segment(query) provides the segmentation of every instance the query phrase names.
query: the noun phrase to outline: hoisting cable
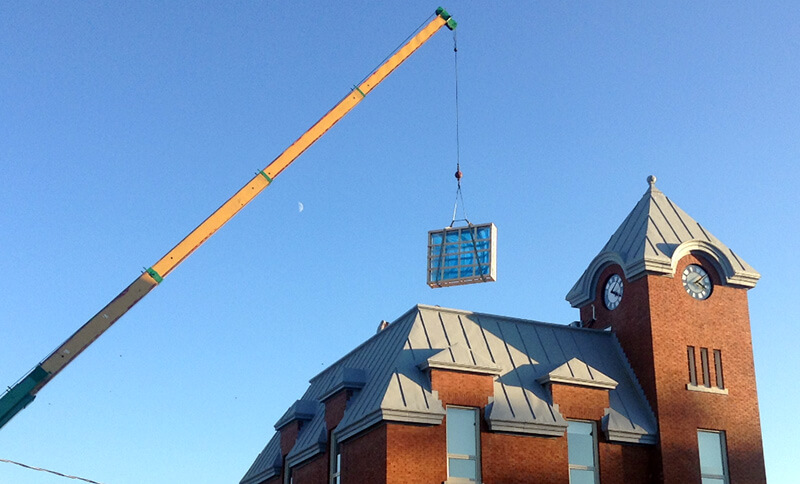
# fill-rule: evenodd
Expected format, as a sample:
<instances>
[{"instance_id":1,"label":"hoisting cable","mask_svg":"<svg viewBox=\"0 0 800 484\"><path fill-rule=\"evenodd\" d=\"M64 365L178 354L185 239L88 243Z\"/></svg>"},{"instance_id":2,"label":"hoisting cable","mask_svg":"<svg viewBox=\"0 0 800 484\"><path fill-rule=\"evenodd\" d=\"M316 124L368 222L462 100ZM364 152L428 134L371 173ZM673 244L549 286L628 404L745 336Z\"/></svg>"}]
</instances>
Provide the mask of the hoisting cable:
<instances>
[{"instance_id":1,"label":"hoisting cable","mask_svg":"<svg viewBox=\"0 0 800 484\"><path fill-rule=\"evenodd\" d=\"M458 220L467 222L468 225L472 225L467 218L466 210L461 189L461 181L463 174L460 169L460 152L459 119L459 99L458 76L458 58L457 35L457 31L454 30L454 57L455 91L456 130L456 152L457 168L455 173L455 177L457 181L457 188L455 201L452 220L450 226L451 227L455 224L456 220L459 199L461 200L462 210L464 218Z\"/></svg>"},{"instance_id":2,"label":"hoisting cable","mask_svg":"<svg viewBox=\"0 0 800 484\"><path fill-rule=\"evenodd\" d=\"M454 52L455 96L456 126L456 154L457 168L455 173L455 177L457 181L457 188L452 220L450 226L453 227L456 221L459 199L462 207L463 219L458 219L458 221L464 221L470 229L469 232L473 250L473 255L477 264L478 273L482 281L486 282L486 276L484 273L483 266L478 255L477 246L477 241L475 240L476 230L468 219L461 186L461 181L463 174L460 168L460 131L458 69L458 58L457 31L454 31Z\"/></svg>"}]
</instances>

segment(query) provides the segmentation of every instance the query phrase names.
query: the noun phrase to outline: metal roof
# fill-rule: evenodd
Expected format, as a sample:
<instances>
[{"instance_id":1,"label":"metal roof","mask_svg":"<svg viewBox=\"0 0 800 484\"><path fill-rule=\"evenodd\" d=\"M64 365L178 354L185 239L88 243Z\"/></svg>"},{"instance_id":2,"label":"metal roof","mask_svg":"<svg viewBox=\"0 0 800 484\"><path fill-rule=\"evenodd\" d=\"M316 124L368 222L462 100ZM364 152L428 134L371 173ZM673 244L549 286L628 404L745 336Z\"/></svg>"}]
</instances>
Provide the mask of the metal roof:
<instances>
[{"instance_id":1,"label":"metal roof","mask_svg":"<svg viewBox=\"0 0 800 484\"><path fill-rule=\"evenodd\" d=\"M485 417L492 430L548 436L562 436L567 424L544 385L548 381L563 381L608 389L610 404L602 427L611 441L655 443L657 429L654 416L615 336L609 332L444 308L418 305L312 379L306 394L285 413L276 425L277 429L296 418L304 421L295 445L287 456L287 464L293 466L324 451L327 441L323 406L320 402L347 381L354 390L341 421L334 431L341 442L382 421L391 421L421 424L440 424L445 413L442 403L432 388L426 368L442 368L495 375L494 393L486 402ZM242 479L242 484L253 484L271 472L280 460L280 449L273 438Z\"/></svg>"},{"instance_id":2,"label":"metal roof","mask_svg":"<svg viewBox=\"0 0 800 484\"><path fill-rule=\"evenodd\" d=\"M614 380L606 375L577 358L572 359L548 373L538 378L537 381L543 384L550 383L560 383L575 384L592 387L606 389L613 389L617 387L618 383Z\"/></svg>"},{"instance_id":3,"label":"metal roof","mask_svg":"<svg viewBox=\"0 0 800 484\"><path fill-rule=\"evenodd\" d=\"M746 287L754 287L761 275L655 187L656 178L651 175L648 179L649 187L640 200L565 297L573 307L580 307L592 301L601 271L610 264L620 264L627 279L634 280L647 274L660 274L673 276L679 260L691 251L700 251L707 255L716 266L717 271L726 283Z\"/></svg>"},{"instance_id":4,"label":"metal roof","mask_svg":"<svg viewBox=\"0 0 800 484\"><path fill-rule=\"evenodd\" d=\"M255 461L240 482L242 484L256 484L275 476L279 475L282 466L282 462L280 446L280 434L276 432L270 440L264 449L258 456Z\"/></svg>"}]
</instances>

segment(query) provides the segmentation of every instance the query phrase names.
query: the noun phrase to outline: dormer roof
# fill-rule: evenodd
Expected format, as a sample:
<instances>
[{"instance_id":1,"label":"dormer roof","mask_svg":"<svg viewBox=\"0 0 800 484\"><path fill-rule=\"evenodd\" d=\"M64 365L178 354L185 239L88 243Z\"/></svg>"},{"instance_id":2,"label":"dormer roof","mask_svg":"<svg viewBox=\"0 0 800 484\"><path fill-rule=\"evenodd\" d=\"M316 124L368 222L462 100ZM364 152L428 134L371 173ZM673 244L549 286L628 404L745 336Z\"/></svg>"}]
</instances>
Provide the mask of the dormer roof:
<instances>
[{"instance_id":1,"label":"dormer roof","mask_svg":"<svg viewBox=\"0 0 800 484\"><path fill-rule=\"evenodd\" d=\"M647 274L674 276L678 261L691 251L703 252L714 264L724 283L749 288L754 287L761 276L758 272L673 202L655 186L656 177L650 176L648 180L649 187L643 196L565 297L573 307L580 307L592 301L600 272L610 264L619 264L628 280L635 280Z\"/></svg>"},{"instance_id":2,"label":"dormer roof","mask_svg":"<svg viewBox=\"0 0 800 484\"><path fill-rule=\"evenodd\" d=\"M538 378L537 381L542 384L553 383L561 383L605 389L613 389L617 387L618 383L613 379L587 364L578 358L574 357L565 363Z\"/></svg>"},{"instance_id":3,"label":"dormer roof","mask_svg":"<svg viewBox=\"0 0 800 484\"><path fill-rule=\"evenodd\" d=\"M498 375L502 372L501 368L489 359L480 354L478 354L464 344L458 342L433 355L418 365L419 368L424 371L432 368L494 375Z\"/></svg>"}]
</instances>

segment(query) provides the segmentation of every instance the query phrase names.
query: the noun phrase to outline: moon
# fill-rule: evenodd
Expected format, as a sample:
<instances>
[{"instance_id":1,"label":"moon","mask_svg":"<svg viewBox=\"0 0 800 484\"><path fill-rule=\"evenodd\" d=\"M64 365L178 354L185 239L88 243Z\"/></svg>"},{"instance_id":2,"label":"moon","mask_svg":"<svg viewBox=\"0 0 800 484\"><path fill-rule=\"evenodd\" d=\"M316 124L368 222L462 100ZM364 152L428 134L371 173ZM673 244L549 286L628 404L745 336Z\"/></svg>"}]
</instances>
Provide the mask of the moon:
<instances>
[{"instance_id":1,"label":"moon","mask_svg":"<svg viewBox=\"0 0 800 484\"><path fill-rule=\"evenodd\" d=\"M304 208L304 206L302 202L298 202L298 212L303 212Z\"/></svg>"}]
</instances>

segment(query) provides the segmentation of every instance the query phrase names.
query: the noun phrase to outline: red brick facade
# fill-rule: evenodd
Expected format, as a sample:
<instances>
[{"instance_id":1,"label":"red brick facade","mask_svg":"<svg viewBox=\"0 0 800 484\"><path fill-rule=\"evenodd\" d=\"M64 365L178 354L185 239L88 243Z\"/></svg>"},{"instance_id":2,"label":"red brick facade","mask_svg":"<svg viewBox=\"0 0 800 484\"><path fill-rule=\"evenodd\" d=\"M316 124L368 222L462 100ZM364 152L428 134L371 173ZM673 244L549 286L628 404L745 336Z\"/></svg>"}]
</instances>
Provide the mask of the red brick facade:
<instances>
[{"instance_id":1,"label":"red brick facade","mask_svg":"<svg viewBox=\"0 0 800 484\"><path fill-rule=\"evenodd\" d=\"M482 408L486 406L494 391L494 378L490 375L478 374L438 369L432 369L430 374L432 389L438 392L439 399L445 404Z\"/></svg>"},{"instance_id":2,"label":"red brick facade","mask_svg":"<svg viewBox=\"0 0 800 484\"><path fill-rule=\"evenodd\" d=\"M567 436L550 438L491 432L484 419L483 410L493 392L494 376L438 369L431 369L432 386L444 404L480 408L480 445L482 482L489 484L523 484L528 483L569 484ZM447 482L446 417L441 425L412 425L401 423L384 422L340 444L342 457L342 482L361 484L426 484ZM601 434L598 449L601 484L650 482L652 446L625 445L605 442ZM553 400L565 418L595 421L598 427L609 399L608 390L556 383L551 386ZM328 483L329 449L293 469L293 484ZM326 420L329 431L334 428L343 414L347 394L343 391L326 400ZM294 425L284 427L280 438L288 442L296 433ZM267 484L280 484L281 478L270 479Z\"/></svg>"},{"instance_id":3,"label":"red brick facade","mask_svg":"<svg viewBox=\"0 0 800 484\"><path fill-rule=\"evenodd\" d=\"M581 320L598 329L612 327L654 412L658 425L658 445L610 443L601 429L603 419L610 406L609 390L590 383L553 381L544 387L552 404L565 419L594 422L596 428L598 481L603 484L652 483L701 483L697 430L725 431L728 469L731 483L766 483L753 362L746 289L724 284L714 263L701 253L691 253L678 262L675 276L647 275L628 282L620 266L612 265L602 270L596 284L594 300L580 309ZM569 460L567 435L548 437L490 431L484 415L495 391L495 376L463 369L429 368L431 389L443 405L478 408L481 482L486 484L569 483ZM447 482L447 417L439 424L415 424L384 421L340 443L342 480L344 484L435 484ZM347 407L352 390L342 390L324 400L328 444L323 452L292 469L293 484L328 483L330 470L330 440ZM706 269L714 283L713 293L707 300L696 300L685 293L680 276L687 264L698 264ZM619 306L611 312L604 307L602 289L611 274L620 274L624 283L624 295ZM296 440L301 424L297 420L280 429L281 451L284 459ZM690 385L688 349L694 347L696 385ZM723 388L718 388L714 351L721 355ZM267 484L283 483L283 476L270 479ZM704 367L708 374L707 382L703 377ZM705 349L706 365L700 349Z\"/></svg>"},{"instance_id":4,"label":"red brick facade","mask_svg":"<svg viewBox=\"0 0 800 484\"><path fill-rule=\"evenodd\" d=\"M581 308L581 317L585 322L592 318L592 303L596 320L592 327L611 327L617 335L656 414L659 426L658 482L672 483L699 482L700 468L697 438L698 429L725 431L730 482L756 483L766 482L754 369L746 289L723 284L714 264L703 253L692 253L678 262L674 277L647 275L634 281L627 281L620 267L613 264L601 273L594 302ZM689 377L688 349L694 347L697 386L703 386L700 347L708 350L708 370L712 387L717 386L713 350L721 351L725 394L687 390ZM681 274L688 264L699 264L709 273L714 285L712 295L706 300L697 300L687 294L682 286ZM602 287L611 274L621 274L625 283L623 300L614 311L607 310L603 303Z\"/></svg>"}]
</instances>

